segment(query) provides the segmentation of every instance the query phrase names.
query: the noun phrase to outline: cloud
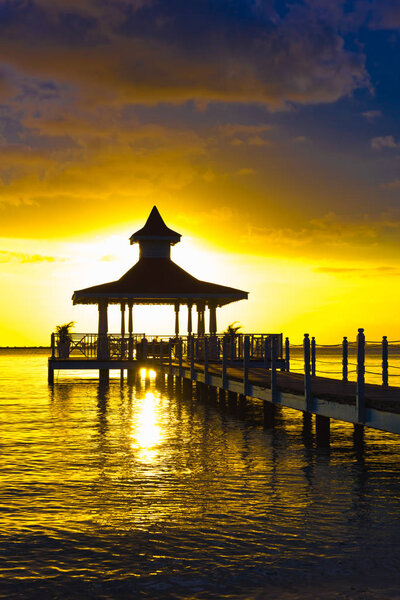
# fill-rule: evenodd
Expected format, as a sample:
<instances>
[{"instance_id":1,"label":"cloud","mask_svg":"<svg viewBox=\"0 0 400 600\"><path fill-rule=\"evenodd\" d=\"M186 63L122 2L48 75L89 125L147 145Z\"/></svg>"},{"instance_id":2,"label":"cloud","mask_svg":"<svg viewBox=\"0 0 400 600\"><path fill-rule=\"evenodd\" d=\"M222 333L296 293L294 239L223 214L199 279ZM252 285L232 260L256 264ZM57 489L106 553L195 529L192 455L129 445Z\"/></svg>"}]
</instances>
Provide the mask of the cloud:
<instances>
[{"instance_id":1,"label":"cloud","mask_svg":"<svg viewBox=\"0 0 400 600\"><path fill-rule=\"evenodd\" d=\"M336 253L348 252L351 247L353 252L358 248L367 249L371 252L376 252L381 245L394 246L398 252L398 241L400 234L400 218L395 215L383 215L379 218L366 215L358 220L349 219L331 212L320 218L311 220L295 229L290 227L282 228L269 228L254 226L249 226L241 238L242 243L249 248L275 248L280 249L284 248L286 253L295 252L314 253L316 247L318 254L329 250Z\"/></svg>"},{"instance_id":2,"label":"cloud","mask_svg":"<svg viewBox=\"0 0 400 600\"><path fill-rule=\"evenodd\" d=\"M377 119L381 117L382 117L382 112L379 110L370 110L362 113L362 116L366 118L368 121L372 122Z\"/></svg>"},{"instance_id":3,"label":"cloud","mask_svg":"<svg viewBox=\"0 0 400 600\"><path fill-rule=\"evenodd\" d=\"M299 143L310 143L310 139L308 137L304 136L298 136L292 140L294 141L292 142Z\"/></svg>"},{"instance_id":4,"label":"cloud","mask_svg":"<svg viewBox=\"0 0 400 600\"><path fill-rule=\"evenodd\" d=\"M181 102L188 99L260 102L280 108L288 102L305 103L333 102L359 88L369 85L363 53L347 48L339 29L337 16L315 3L289 4L286 12L279 15L268 2L263 4L249 0L241 0L233 11L229 0L213 3L196 0L186 3L179 0L130 2L121 0L90 2L40 0L36 2L4 3L0 31L4 64L11 65L15 73L13 84L19 86L23 97L32 92L23 87L23 77L47 81L47 85L62 86L92 106L106 103L174 101Z\"/></svg>"},{"instance_id":5,"label":"cloud","mask_svg":"<svg viewBox=\"0 0 400 600\"><path fill-rule=\"evenodd\" d=\"M0 251L0 263L16 262L23 263L46 263L63 262L67 259L61 257L49 256L42 255L38 254L30 254L18 252L4 251Z\"/></svg>"},{"instance_id":6,"label":"cloud","mask_svg":"<svg viewBox=\"0 0 400 600\"><path fill-rule=\"evenodd\" d=\"M237 124L227 123L229 124L222 125L218 127L218 131L223 135L228 137L233 136L241 135L248 136L259 135L263 133L268 132L272 129L272 126L268 124L255 125L251 125Z\"/></svg>"},{"instance_id":7,"label":"cloud","mask_svg":"<svg viewBox=\"0 0 400 600\"><path fill-rule=\"evenodd\" d=\"M389 190L400 190L400 180L398 179L396 179L390 182L386 183L385 183L380 186L382 189Z\"/></svg>"},{"instance_id":8,"label":"cloud","mask_svg":"<svg viewBox=\"0 0 400 600\"><path fill-rule=\"evenodd\" d=\"M244 176L253 175L257 173L258 172L254 169L252 168L248 168L244 167L246 168L240 168L236 173L237 175Z\"/></svg>"},{"instance_id":9,"label":"cloud","mask_svg":"<svg viewBox=\"0 0 400 600\"><path fill-rule=\"evenodd\" d=\"M333 267L323 266L321 267L317 267L313 269L315 273L336 274L351 275L355 273L360 274L364 276L375 275L396 275L400 273L399 269L392 266L380 266L376 267L372 266L364 267Z\"/></svg>"},{"instance_id":10,"label":"cloud","mask_svg":"<svg viewBox=\"0 0 400 600\"><path fill-rule=\"evenodd\" d=\"M371 148L374 150L381 150L385 148L391 149L395 149L399 147L400 147L399 143L395 142L394 138L391 134L386 136L376 137L372 138L371 143Z\"/></svg>"},{"instance_id":11,"label":"cloud","mask_svg":"<svg viewBox=\"0 0 400 600\"><path fill-rule=\"evenodd\" d=\"M400 28L400 8L398 0L358 0L356 7L356 11L367 24L370 29L381 30L395 30Z\"/></svg>"}]
</instances>

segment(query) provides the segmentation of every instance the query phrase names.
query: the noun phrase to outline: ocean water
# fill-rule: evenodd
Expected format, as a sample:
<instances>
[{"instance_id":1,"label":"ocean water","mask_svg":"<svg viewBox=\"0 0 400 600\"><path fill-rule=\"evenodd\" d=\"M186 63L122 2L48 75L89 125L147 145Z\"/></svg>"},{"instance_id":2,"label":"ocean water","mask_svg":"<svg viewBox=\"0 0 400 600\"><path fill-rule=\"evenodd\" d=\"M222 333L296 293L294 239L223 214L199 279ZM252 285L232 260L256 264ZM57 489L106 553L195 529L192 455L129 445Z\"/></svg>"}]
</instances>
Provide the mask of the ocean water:
<instances>
[{"instance_id":1,"label":"ocean water","mask_svg":"<svg viewBox=\"0 0 400 600\"><path fill-rule=\"evenodd\" d=\"M222 404L212 397L207 399L155 381L153 374L144 374L133 386L121 385L118 376L101 385L91 373L60 374L53 388L47 386L46 352L0 352L0 444L0 597L8 599L200 599L364 599L400 599L400 437L367 429L363 448L354 446L351 426L332 421L330 449L317 449L313 438L303 434L300 414L287 409L280 411L274 430L263 430L260 406L250 401L244 405Z\"/></svg>"}]
</instances>

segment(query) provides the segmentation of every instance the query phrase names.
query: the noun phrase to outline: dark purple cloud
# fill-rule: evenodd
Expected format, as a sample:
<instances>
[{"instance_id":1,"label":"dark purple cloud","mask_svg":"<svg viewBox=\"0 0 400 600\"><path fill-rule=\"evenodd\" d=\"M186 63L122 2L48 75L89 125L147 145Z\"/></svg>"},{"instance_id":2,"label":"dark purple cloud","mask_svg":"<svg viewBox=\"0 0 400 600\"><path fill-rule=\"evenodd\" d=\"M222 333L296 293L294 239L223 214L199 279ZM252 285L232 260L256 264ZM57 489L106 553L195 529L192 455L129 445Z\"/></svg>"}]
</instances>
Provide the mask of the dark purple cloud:
<instances>
[{"instance_id":1,"label":"dark purple cloud","mask_svg":"<svg viewBox=\"0 0 400 600\"><path fill-rule=\"evenodd\" d=\"M175 0L126 2L121 0L90 2L31 0L21 0L14 2L0 2L0 59L4 65L11 66L22 76L37 77L51 85L70 85L90 102L112 101L155 102L162 100L182 101L191 98L250 102L255 101L280 106L288 102L310 103L334 101L369 83L362 53L348 49L338 26L337 16L318 3L287 4L279 15L270 3L226 0L219 2L193 0L187 3Z\"/></svg>"}]
</instances>

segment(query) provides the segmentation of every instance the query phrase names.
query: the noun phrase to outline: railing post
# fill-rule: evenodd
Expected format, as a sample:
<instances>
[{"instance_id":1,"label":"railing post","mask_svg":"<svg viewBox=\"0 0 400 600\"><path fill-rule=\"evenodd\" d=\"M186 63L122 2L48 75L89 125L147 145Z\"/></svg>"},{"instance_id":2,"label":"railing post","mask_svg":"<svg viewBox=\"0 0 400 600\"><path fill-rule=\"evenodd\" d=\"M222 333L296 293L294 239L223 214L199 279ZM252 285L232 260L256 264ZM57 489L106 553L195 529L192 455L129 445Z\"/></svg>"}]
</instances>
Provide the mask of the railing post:
<instances>
[{"instance_id":1,"label":"railing post","mask_svg":"<svg viewBox=\"0 0 400 600\"><path fill-rule=\"evenodd\" d=\"M249 372L250 350L250 337L246 335L243 340L243 394L244 396L248 395L248 391L249 383L248 379L249 377Z\"/></svg>"},{"instance_id":2,"label":"railing post","mask_svg":"<svg viewBox=\"0 0 400 600\"><path fill-rule=\"evenodd\" d=\"M207 386L208 384L208 338L204 336L204 382Z\"/></svg>"},{"instance_id":3,"label":"railing post","mask_svg":"<svg viewBox=\"0 0 400 600\"><path fill-rule=\"evenodd\" d=\"M168 353L169 375L170 374L172 374L172 340L173 339L169 338Z\"/></svg>"},{"instance_id":4,"label":"railing post","mask_svg":"<svg viewBox=\"0 0 400 600\"><path fill-rule=\"evenodd\" d=\"M236 358L235 355L235 349L236 337L233 333L231 336L230 334L230 356L231 360L234 360Z\"/></svg>"},{"instance_id":5,"label":"railing post","mask_svg":"<svg viewBox=\"0 0 400 600\"><path fill-rule=\"evenodd\" d=\"M304 334L303 349L304 347L304 392L306 404L307 411L311 411L312 394L311 389L310 363L310 343L309 334Z\"/></svg>"},{"instance_id":6,"label":"railing post","mask_svg":"<svg viewBox=\"0 0 400 600\"><path fill-rule=\"evenodd\" d=\"M189 340L190 348L190 374L191 380L194 380L194 372L195 374L194 364L195 360L194 353L195 342L192 336L190 336L190 342Z\"/></svg>"},{"instance_id":7,"label":"railing post","mask_svg":"<svg viewBox=\"0 0 400 600\"><path fill-rule=\"evenodd\" d=\"M277 352L275 335L271 335L270 339L271 341L271 394L273 403L277 401L277 396L276 361L276 356Z\"/></svg>"},{"instance_id":8,"label":"railing post","mask_svg":"<svg viewBox=\"0 0 400 600\"><path fill-rule=\"evenodd\" d=\"M348 341L346 336L343 337L342 348L342 380L345 382L349 381L348 380Z\"/></svg>"},{"instance_id":9,"label":"railing post","mask_svg":"<svg viewBox=\"0 0 400 600\"><path fill-rule=\"evenodd\" d=\"M285 340L285 371L289 372L290 368L290 346L289 337L286 337Z\"/></svg>"},{"instance_id":10,"label":"railing post","mask_svg":"<svg viewBox=\"0 0 400 600\"><path fill-rule=\"evenodd\" d=\"M312 337L311 344L311 375L314 376L316 375L316 344L315 337Z\"/></svg>"},{"instance_id":11,"label":"railing post","mask_svg":"<svg viewBox=\"0 0 400 600\"><path fill-rule=\"evenodd\" d=\"M183 351L183 345L182 338L179 338L178 342L179 354L179 376L182 377L183 377L183 370L182 361L183 355L182 357Z\"/></svg>"},{"instance_id":12,"label":"railing post","mask_svg":"<svg viewBox=\"0 0 400 600\"><path fill-rule=\"evenodd\" d=\"M227 366L228 344L228 338L224 336L224 337L222 341L222 387L223 389L227 389L228 385L227 376Z\"/></svg>"},{"instance_id":13,"label":"railing post","mask_svg":"<svg viewBox=\"0 0 400 600\"><path fill-rule=\"evenodd\" d=\"M387 336L383 336L382 343L382 385L386 387L388 386L388 345Z\"/></svg>"},{"instance_id":14,"label":"railing post","mask_svg":"<svg viewBox=\"0 0 400 600\"><path fill-rule=\"evenodd\" d=\"M365 391L365 337L363 328L358 328L357 345L357 375L356 398L356 418L358 423L362 423L364 421L365 411L365 399L364 395Z\"/></svg>"},{"instance_id":15,"label":"railing post","mask_svg":"<svg viewBox=\"0 0 400 600\"><path fill-rule=\"evenodd\" d=\"M163 363L163 343L161 338L160 340L159 358L160 360L160 367L162 367Z\"/></svg>"},{"instance_id":16,"label":"railing post","mask_svg":"<svg viewBox=\"0 0 400 600\"><path fill-rule=\"evenodd\" d=\"M148 351L148 342L146 337L142 338L142 349L143 357L142 355L143 360L145 360L147 359Z\"/></svg>"},{"instance_id":17,"label":"railing post","mask_svg":"<svg viewBox=\"0 0 400 600\"><path fill-rule=\"evenodd\" d=\"M270 338L268 335L264 340L264 366L266 370L268 370L270 366L269 353L270 355Z\"/></svg>"},{"instance_id":18,"label":"railing post","mask_svg":"<svg viewBox=\"0 0 400 600\"><path fill-rule=\"evenodd\" d=\"M53 332L51 335L51 358L54 359L55 357L55 335Z\"/></svg>"}]
</instances>

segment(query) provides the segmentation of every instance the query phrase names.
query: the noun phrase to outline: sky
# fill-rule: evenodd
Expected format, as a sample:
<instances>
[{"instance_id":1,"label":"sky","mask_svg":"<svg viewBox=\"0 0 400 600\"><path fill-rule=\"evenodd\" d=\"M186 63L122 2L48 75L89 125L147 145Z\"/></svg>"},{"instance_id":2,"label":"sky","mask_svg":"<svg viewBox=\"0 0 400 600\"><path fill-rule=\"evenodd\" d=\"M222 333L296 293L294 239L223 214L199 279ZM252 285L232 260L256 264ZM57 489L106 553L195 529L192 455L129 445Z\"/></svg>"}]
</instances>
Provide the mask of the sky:
<instances>
[{"instance_id":1,"label":"sky","mask_svg":"<svg viewBox=\"0 0 400 600\"><path fill-rule=\"evenodd\" d=\"M337 343L344 334L354 340L358 327L364 327L367 339L400 339L399 305L400 245L400 3L396 0L189 0L0 0L0 346L46 344L55 325L74 319L76 331L97 331L96 307L71 305L72 291L119 278L137 259L137 248L129 245L129 236L143 224L155 203L169 227L182 233L182 242L173 249L173 259L197 277L250 291L249 299L219 310L219 331L237 319L248 332L282 332L298 344L306 331L323 343ZM166 333L173 332L174 310L150 307L133 311L135 332ZM118 332L118 310L110 309L110 328Z\"/></svg>"}]
</instances>

